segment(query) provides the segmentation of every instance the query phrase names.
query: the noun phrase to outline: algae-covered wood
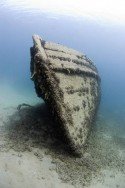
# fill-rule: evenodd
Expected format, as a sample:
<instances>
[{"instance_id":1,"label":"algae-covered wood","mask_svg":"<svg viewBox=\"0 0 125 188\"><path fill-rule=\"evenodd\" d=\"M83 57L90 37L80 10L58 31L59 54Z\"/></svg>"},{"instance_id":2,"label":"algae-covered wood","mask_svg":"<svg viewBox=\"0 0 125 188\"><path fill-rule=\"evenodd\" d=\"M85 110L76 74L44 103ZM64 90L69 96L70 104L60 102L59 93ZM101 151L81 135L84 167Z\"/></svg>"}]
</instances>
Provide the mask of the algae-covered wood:
<instances>
[{"instance_id":1,"label":"algae-covered wood","mask_svg":"<svg viewBox=\"0 0 125 188\"><path fill-rule=\"evenodd\" d=\"M80 149L84 144L86 140L94 120L97 110L100 98L100 78L97 70L95 66L91 60L81 53L77 51L55 43L45 41L37 35L33 36L34 45L31 49L31 77L35 84L35 88L37 93L39 97L43 98L50 110L53 116L58 123L61 130L63 130L65 135L69 141L69 145L76 151L80 151Z\"/></svg>"}]
</instances>

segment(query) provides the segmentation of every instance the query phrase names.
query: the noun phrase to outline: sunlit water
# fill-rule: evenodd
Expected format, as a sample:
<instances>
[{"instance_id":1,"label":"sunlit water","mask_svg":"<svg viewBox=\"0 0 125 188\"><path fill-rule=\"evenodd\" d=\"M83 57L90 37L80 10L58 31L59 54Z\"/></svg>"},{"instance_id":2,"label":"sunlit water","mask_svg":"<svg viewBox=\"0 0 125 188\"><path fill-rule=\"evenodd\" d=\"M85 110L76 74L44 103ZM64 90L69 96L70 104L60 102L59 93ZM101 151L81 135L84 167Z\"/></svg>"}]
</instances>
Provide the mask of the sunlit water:
<instances>
[{"instance_id":1,"label":"sunlit water","mask_svg":"<svg viewBox=\"0 0 125 188\"><path fill-rule=\"evenodd\" d=\"M100 109L101 116L116 122L116 125L123 128L125 125L125 101L124 97L125 93L125 51L124 53L125 45L125 24L121 25L105 23L100 23L82 18L76 18L69 16L61 16L50 13L35 10L27 9L23 11L18 7L7 7L7 5L4 1L0 3L0 103L11 104L17 104L25 102L31 104L40 102L36 95L33 84L30 79L30 48L33 44L31 38L34 33L38 34L48 41L52 41L60 43L85 53L96 65L99 71L101 78L102 95Z\"/></svg>"},{"instance_id":2,"label":"sunlit water","mask_svg":"<svg viewBox=\"0 0 125 188\"><path fill-rule=\"evenodd\" d=\"M0 3L0 108L0 114L4 113L4 110L14 106L15 107L22 103L26 103L33 105L43 102L42 100L37 97L33 83L30 79L30 48L33 44L32 40L32 36L34 33L40 35L44 40L51 41L62 44L75 49L84 53L94 62L98 69L101 79L101 91L102 93L100 107L98 114L97 127L105 127L105 130L97 131L97 135L101 133L101 139L97 142L97 146L100 141L106 140L107 146L110 140L118 146L117 148L118 154L122 151L121 153L125 151L125 24L121 24L108 22L99 21L95 19L90 19L83 17L65 16L36 9L31 9L34 7L26 8L22 7L27 1L20 1L22 6L14 6L10 3L9 5L7 2L14 2L14 0L7 1L3 0ZM109 145L108 150L105 144L99 145L103 148L96 147L91 151L96 154L94 159L96 163L101 155L103 159L102 164L106 163L114 158L113 153L111 159L107 160L108 152L112 146ZM118 183L124 184L124 181L119 182ZM31 126L32 124L32 118L31 120ZM94 140L98 140L98 136L97 138ZM96 155L98 156L96 161ZM21 120L21 125L23 125Z\"/></svg>"}]
</instances>

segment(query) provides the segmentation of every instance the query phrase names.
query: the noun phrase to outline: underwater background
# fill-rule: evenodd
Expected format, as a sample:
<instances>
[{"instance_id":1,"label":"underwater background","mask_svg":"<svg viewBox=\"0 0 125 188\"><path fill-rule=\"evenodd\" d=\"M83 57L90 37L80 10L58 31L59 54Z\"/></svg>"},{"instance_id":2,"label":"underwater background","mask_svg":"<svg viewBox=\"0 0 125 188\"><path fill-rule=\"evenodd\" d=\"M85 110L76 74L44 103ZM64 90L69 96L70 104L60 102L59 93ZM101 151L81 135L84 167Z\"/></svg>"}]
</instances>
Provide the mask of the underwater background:
<instances>
[{"instance_id":1,"label":"underwater background","mask_svg":"<svg viewBox=\"0 0 125 188\"><path fill-rule=\"evenodd\" d=\"M106 2L105 6L112 10L115 3L111 4L114 0L109 1L91 0L85 1L80 5L81 0L77 0L78 4L78 8L82 5L86 15L81 16L75 13L80 11L75 9L77 3L73 0L74 14L67 14L70 9L70 0L56 0L50 1L34 0L1 0L0 3L0 188L5 188L12 183L12 188L23 187L29 188L40 187L65 187L69 188L68 184L63 184L64 182L72 184L77 188L82 188L95 177L99 179L99 183L94 185L93 181L89 188L114 187L125 188L125 49L125 28L124 15L121 23L120 17L124 11L124 6L120 5L115 5L115 9L119 19L116 22L112 14L111 19L104 19L98 16L94 18L93 14L87 15L88 10L84 4L91 1L97 8L99 3ZM62 44L82 52L93 61L97 68L101 79L101 100L96 122L87 142L87 146L83 152L82 158L74 158L66 155L65 145L53 136L55 132L53 124L44 104L39 106L38 104L45 103L37 97L33 83L30 79L30 47L33 46L32 35L37 34L41 36L44 40ZM25 108L19 113L16 107L23 103L34 105L30 108ZM61 2L69 3L69 7L63 7L68 11L60 12L64 9L59 9ZM40 9L39 5L35 6L35 3L45 2L45 9ZM55 171L49 169L53 168L53 164L55 164ZM54 9L54 11L49 11L48 7ZM46 173L45 179L41 176ZM57 2L57 8L55 4L51 2ZM89 8L91 14L92 5ZM29 1L33 3L30 7ZM103 184L105 178L105 187ZM102 8L104 4L100 4ZM95 5L94 2L99 2Z\"/></svg>"},{"instance_id":2,"label":"underwater background","mask_svg":"<svg viewBox=\"0 0 125 188\"><path fill-rule=\"evenodd\" d=\"M125 91L125 51L124 53L125 45L125 24L111 23L102 23L95 20L87 19L80 17L57 15L48 12L28 9L23 9L17 6L9 6L6 1L1 1L0 4L0 103L9 104L29 103L30 104L42 102L41 100L37 98L32 81L30 79L30 48L33 44L32 39L32 34L39 34L44 40L51 41L62 44L75 49L84 53L94 62L98 69L101 79L102 95L99 113L106 119L106 118L116 122L115 125L122 129L125 127L125 97L124 99Z\"/></svg>"}]
</instances>

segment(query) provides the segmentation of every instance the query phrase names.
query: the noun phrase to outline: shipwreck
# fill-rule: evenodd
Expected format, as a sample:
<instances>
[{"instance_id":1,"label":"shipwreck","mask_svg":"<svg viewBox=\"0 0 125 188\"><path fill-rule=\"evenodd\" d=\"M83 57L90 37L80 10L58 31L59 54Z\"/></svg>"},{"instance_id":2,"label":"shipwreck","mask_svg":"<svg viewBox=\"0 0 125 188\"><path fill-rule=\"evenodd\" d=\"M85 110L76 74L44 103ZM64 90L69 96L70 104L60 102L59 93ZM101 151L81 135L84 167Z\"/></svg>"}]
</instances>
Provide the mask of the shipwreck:
<instances>
[{"instance_id":1,"label":"shipwreck","mask_svg":"<svg viewBox=\"0 0 125 188\"><path fill-rule=\"evenodd\" d=\"M37 95L43 99L49 108L50 112L68 141L68 143L71 147L71 148L77 152L79 152L85 143L92 127L95 119L98 107L100 100L100 78L96 67L92 61L83 54L75 50L56 43L44 41L40 36L34 34L33 39L34 45L30 48L31 54L31 67L30 65L31 73L31 78L34 82Z\"/></svg>"}]
</instances>

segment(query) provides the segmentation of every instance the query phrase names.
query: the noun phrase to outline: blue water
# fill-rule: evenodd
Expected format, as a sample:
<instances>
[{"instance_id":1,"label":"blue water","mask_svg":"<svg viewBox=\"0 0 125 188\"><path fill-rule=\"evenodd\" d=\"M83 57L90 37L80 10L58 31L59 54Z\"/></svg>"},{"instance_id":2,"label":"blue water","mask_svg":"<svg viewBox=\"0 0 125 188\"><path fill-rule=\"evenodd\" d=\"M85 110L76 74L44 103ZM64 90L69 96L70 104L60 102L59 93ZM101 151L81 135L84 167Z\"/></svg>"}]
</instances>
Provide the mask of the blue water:
<instances>
[{"instance_id":1,"label":"blue water","mask_svg":"<svg viewBox=\"0 0 125 188\"><path fill-rule=\"evenodd\" d=\"M101 100L100 111L101 115L107 118L112 118L119 122L119 126L125 126L125 116L124 118L125 110L125 64L125 24L121 25L113 24L102 24L95 21L89 20L82 18L76 19L71 17L63 16L59 16L53 17L53 15L48 13L42 12L39 13L35 12L30 12L26 11L22 12L20 10L10 9L6 7L2 6L2 2L0 5L0 89L5 102L6 98L7 99L14 103L16 99L15 95L11 95L12 91L16 92L20 97L20 101L24 102L24 99L33 102L40 102L35 93L33 84L30 79L30 52L29 50L32 45L32 37L33 33L38 34L48 41L52 41L60 43L85 53L96 65L99 71L101 78L102 96Z\"/></svg>"}]
</instances>

